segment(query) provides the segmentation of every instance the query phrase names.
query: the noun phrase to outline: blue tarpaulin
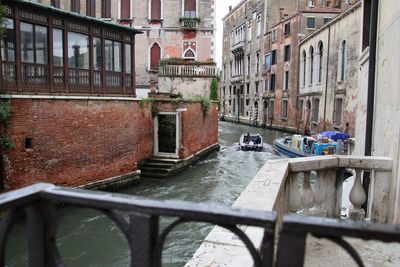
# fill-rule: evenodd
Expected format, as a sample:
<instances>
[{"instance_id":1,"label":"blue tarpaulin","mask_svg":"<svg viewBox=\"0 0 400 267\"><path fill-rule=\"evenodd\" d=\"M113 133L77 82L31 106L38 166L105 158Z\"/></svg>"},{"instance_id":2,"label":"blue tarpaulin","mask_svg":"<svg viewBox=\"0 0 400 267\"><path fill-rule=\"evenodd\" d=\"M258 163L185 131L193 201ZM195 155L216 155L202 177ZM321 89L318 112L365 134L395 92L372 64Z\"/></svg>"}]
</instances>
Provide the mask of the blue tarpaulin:
<instances>
[{"instance_id":1,"label":"blue tarpaulin","mask_svg":"<svg viewBox=\"0 0 400 267\"><path fill-rule=\"evenodd\" d=\"M331 139L335 141L340 140L347 140L350 136L348 134L340 132L334 131L329 131L325 132L321 132L320 134L325 137Z\"/></svg>"}]
</instances>

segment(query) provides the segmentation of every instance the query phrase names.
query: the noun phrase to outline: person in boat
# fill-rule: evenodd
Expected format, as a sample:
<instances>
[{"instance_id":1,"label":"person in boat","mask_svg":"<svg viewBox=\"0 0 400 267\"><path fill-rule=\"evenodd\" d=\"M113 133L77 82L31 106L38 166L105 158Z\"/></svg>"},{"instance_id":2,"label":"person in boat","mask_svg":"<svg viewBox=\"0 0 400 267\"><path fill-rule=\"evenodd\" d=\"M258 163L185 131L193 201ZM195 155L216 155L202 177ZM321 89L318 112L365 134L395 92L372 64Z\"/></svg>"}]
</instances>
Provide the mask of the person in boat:
<instances>
[{"instance_id":1,"label":"person in boat","mask_svg":"<svg viewBox=\"0 0 400 267\"><path fill-rule=\"evenodd\" d=\"M248 134L244 137L244 142L247 143L249 143L251 141L250 138L250 133L246 133Z\"/></svg>"},{"instance_id":2,"label":"person in boat","mask_svg":"<svg viewBox=\"0 0 400 267\"><path fill-rule=\"evenodd\" d=\"M349 134L349 122L346 122L345 127L343 131L343 133L347 134L348 136Z\"/></svg>"},{"instance_id":3,"label":"person in boat","mask_svg":"<svg viewBox=\"0 0 400 267\"><path fill-rule=\"evenodd\" d=\"M257 134L256 143L256 144L260 144L261 142L261 138L259 134Z\"/></svg>"}]
</instances>

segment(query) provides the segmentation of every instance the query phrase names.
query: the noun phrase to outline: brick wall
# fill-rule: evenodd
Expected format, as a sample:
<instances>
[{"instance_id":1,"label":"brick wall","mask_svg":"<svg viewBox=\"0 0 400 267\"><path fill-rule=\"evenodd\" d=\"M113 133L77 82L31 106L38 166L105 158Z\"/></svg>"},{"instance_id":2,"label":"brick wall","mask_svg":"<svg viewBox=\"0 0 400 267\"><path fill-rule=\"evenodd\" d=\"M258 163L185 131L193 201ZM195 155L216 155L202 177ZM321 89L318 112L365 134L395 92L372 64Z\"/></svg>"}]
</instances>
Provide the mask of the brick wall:
<instances>
[{"instance_id":1,"label":"brick wall","mask_svg":"<svg viewBox=\"0 0 400 267\"><path fill-rule=\"evenodd\" d=\"M140 105L138 101L96 100L57 100L35 99L12 99L11 103L12 107L12 116L7 131L15 143L15 148L3 154L4 161L5 189L10 190L38 182L46 182L66 186L76 186L120 175L127 174L137 169L138 162L153 155L153 120L150 109L151 105ZM187 108L187 111L182 113L182 157L185 158L217 142L218 136L217 114L216 107L212 107L208 115L204 117L200 103L192 103L188 102L177 104L165 102L158 102L159 111L174 111L178 108ZM32 148L26 148L26 142L32 140Z\"/></svg>"}]
</instances>

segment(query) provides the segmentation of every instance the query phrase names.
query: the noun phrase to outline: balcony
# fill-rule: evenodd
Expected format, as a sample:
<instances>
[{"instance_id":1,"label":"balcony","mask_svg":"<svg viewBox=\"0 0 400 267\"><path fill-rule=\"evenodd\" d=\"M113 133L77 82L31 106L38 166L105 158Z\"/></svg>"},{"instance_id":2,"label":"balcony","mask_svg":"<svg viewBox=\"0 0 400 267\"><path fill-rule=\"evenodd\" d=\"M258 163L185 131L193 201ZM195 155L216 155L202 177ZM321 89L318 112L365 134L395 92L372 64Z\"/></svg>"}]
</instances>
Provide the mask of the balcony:
<instances>
[{"instance_id":1,"label":"balcony","mask_svg":"<svg viewBox=\"0 0 400 267\"><path fill-rule=\"evenodd\" d=\"M181 22L181 29L184 31L197 31L198 27L198 25L200 22L200 18L196 17L182 17L178 20Z\"/></svg>"},{"instance_id":2,"label":"balcony","mask_svg":"<svg viewBox=\"0 0 400 267\"><path fill-rule=\"evenodd\" d=\"M194 65L196 64L191 65L185 64L187 65L160 65L159 70L159 76L164 77L197 77L210 78L219 76L219 68L214 65Z\"/></svg>"},{"instance_id":3,"label":"balcony","mask_svg":"<svg viewBox=\"0 0 400 267\"><path fill-rule=\"evenodd\" d=\"M232 84L233 83L240 83L238 84L244 83L244 75L242 74L239 74L232 76L230 80Z\"/></svg>"},{"instance_id":4,"label":"balcony","mask_svg":"<svg viewBox=\"0 0 400 267\"><path fill-rule=\"evenodd\" d=\"M245 46L245 41L240 41L236 43L231 45L231 52L235 54L237 53L244 52Z\"/></svg>"}]
</instances>

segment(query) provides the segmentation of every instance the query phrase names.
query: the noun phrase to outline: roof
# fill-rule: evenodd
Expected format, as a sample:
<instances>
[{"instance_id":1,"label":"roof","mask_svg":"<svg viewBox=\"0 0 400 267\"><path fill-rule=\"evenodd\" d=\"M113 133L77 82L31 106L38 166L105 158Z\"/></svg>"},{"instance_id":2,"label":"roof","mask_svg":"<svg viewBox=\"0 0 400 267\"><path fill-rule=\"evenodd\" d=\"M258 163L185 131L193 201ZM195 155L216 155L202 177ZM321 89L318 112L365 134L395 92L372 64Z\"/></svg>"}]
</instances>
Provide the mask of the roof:
<instances>
[{"instance_id":1,"label":"roof","mask_svg":"<svg viewBox=\"0 0 400 267\"><path fill-rule=\"evenodd\" d=\"M327 28L334 24L338 21L345 17L356 10L356 9L361 7L362 3L363 2L358 2L358 3L352 6L346 10L341 14L337 16L327 23L320 28L309 35L302 40L301 41L299 44L299 46L301 45L310 39L314 37L321 32Z\"/></svg>"},{"instance_id":2,"label":"roof","mask_svg":"<svg viewBox=\"0 0 400 267\"><path fill-rule=\"evenodd\" d=\"M88 16L82 15L78 13L72 12L46 5L29 1L25 0L8 0L2 1L6 6L8 2L15 3L22 5L39 9L45 11L49 11L53 13L57 13L63 15L73 17L84 20L103 25L108 27L112 27L120 29L126 31L128 31L134 34L139 34L143 33L143 32L137 29L120 25L113 23L101 20L100 19Z\"/></svg>"},{"instance_id":3,"label":"roof","mask_svg":"<svg viewBox=\"0 0 400 267\"><path fill-rule=\"evenodd\" d=\"M246 2L247 2L247 0L243 0L241 1L230 10L222 19L223 21L229 16L233 13L241 6Z\"/></svg>"}]
</instances>

